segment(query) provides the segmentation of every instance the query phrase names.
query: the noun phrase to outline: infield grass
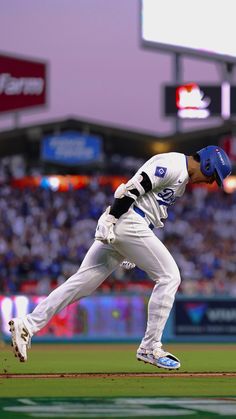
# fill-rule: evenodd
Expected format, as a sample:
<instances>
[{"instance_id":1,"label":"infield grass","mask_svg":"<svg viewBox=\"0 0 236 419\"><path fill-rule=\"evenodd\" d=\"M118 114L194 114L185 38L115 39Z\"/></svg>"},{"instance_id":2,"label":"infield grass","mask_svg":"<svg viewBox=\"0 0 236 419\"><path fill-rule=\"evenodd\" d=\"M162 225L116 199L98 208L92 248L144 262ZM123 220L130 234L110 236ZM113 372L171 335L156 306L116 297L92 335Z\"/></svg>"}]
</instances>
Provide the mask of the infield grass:
<instances>
[{"instance_id":1,"label":"infield grass","mask_svg":"<svg viewBox=\"0 0 236 419\"><path fill-rule=\"evenodd\" d=\"M63 344L44 345L34 344L29 353L28 363L20 363L12 354L10 347L3 348L0 357L0 374L52 373L160 373L161 377L95 377L97 376L70 378L0 378L0 397L46 397L56 396L61 397L84 396L88 397L143 396L214 396L219 397L236 395L236 377L175 377L175 372L171 373L171 377L163 377L164 370L136 361L135 355L137 346L125 344ZM181 359L182 365L180 372L192 373L197 372L236 372L236 360L235 353L236 345L176 344L178 345L167 345L166 349L173 353Z\"/></svg>"}]
</instances>

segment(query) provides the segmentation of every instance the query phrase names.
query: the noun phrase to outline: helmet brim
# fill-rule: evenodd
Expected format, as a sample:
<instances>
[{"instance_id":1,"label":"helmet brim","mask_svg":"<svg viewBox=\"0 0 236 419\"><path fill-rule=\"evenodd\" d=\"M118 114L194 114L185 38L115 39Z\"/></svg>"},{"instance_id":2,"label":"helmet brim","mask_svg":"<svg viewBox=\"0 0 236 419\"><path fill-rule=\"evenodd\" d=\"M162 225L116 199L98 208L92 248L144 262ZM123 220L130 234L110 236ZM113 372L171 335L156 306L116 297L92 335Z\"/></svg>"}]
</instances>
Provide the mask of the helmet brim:
<instances>
[{"instance_id":1,"label":"helmet brim","mask_svg":"<svg viewBox=\"0 0 236 419\"><path fill-rule=\"evenodd\" d=\"M215 179L218 186L222 188L223 186L223 180L224 180L220 173L219 173L216 169L214 173L215 175Z\"/></svg>"}]
</instances>

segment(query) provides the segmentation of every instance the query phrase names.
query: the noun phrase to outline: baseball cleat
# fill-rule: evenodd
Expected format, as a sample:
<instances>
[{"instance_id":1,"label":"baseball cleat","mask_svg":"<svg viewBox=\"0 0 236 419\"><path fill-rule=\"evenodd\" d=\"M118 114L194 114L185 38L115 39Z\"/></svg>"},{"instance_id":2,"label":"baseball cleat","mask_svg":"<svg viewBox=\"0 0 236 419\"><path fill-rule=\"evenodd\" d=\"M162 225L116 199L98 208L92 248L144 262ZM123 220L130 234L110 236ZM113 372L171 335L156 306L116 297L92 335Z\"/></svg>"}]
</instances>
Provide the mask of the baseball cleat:
<instances>
[{"instance_id":1,"label":"baseball cleat","mask_svg":"<svg viewBox=\"0 0 236 419\"><path fill-rule=\"evenodd\" d=\"M179 369L181 365L179 359L177 358L172 354L161 349L158 349L153 351L141 350L139 349L136 356L138 361L143 361L144 363L148 363L153 365L159 368L162 368L172 370L177 370Z\"/></svg>"},{"instance_id":2,"label":"baseball cleat","mask_svg":"<svg viewBox=\"0 0 236 419\"><path fill-rule=\"evenodd\" d=\"M31 341L31 337L23 322L20 318L13 318L13 319L9 321L11 336L12 341L11 345L13 348L14 355L19 358L20 362L26 362L27 360L27 349L30 348Z\"/></svg>"}]
</instances>

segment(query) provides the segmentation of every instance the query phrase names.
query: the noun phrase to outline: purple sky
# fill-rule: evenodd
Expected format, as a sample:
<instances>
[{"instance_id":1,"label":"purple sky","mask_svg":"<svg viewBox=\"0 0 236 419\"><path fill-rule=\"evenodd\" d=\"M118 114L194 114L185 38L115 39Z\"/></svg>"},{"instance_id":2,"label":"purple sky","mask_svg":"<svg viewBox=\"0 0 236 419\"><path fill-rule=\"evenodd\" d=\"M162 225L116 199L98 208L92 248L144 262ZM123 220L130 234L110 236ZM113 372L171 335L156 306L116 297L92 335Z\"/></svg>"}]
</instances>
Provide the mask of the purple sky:
<instances>
[{"instance_id":1,"label":"purple sky","mask_svg":"<svg viewBox=\"0 0 236 419\"><path fill-rule=\"evenodd\" d=\"M172 120L163 117L161 102L162 84L170 83L173 76L172 57L168 54L146 50L140 47L139 21L139 0L43 0L39 1L25 0L1 0L0 27L1 51L20 54L50 61L50 88L48 109L44 111L35 111L21 116L20 123L24 125L36 121L52 120L70 116L146 132L165 134L171 133L174 126ZM183 64L183 81L194 81L208 83L216 83L220 81L222 69L220 65L207 60L185 58ZM184 130L219 124L219 120L215 119L208 122L184 122ZM11 116L0 116L0 128L9 127L12 122Z\"/></svg>"}]
</instances>

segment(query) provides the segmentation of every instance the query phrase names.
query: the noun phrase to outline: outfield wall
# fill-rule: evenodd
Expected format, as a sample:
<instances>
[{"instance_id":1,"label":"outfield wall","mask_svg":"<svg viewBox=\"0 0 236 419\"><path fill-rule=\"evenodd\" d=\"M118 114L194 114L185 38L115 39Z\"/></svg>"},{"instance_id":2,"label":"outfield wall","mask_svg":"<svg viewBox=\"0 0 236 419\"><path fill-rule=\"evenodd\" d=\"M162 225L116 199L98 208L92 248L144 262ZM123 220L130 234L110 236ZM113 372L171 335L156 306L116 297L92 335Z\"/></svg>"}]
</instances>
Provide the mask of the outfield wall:
<instances>
[{"instance_id":1,"label":"outfield wall","mask_svg":"<svg viewBox=\"0 0 236 419\"><path fill-rule=\"evenodd\" d=\"M145 332L148 295L135 295L115 294L101 295L95 294L69 306L53 317L46 327L40 331L34 339L39 342L62 341L100 342L104 341L125 342L139 341ZM236 342L236 298L207 298L178 296L175 303L166 327L163 340L178 342ZM9 340L9 331L8 322L11 317L18 316L23 316L31 311L45 297L33 296L0 296L0 327L3 340Z\"/></svg>"}]
</instances>

